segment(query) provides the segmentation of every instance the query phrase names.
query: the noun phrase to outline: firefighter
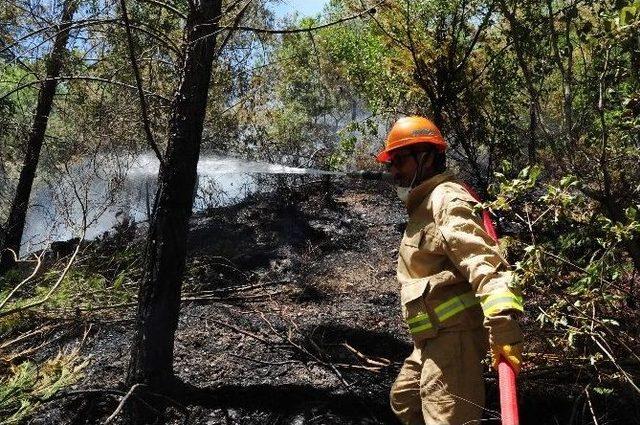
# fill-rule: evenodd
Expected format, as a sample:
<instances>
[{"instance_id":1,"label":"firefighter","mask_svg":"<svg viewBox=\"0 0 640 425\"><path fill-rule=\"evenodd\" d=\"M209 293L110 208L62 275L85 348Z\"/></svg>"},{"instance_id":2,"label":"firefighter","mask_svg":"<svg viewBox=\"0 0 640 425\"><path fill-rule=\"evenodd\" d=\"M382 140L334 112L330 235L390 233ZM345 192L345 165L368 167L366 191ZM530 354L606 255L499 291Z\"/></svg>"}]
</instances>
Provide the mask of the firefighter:
<instances>
[{"instance_id":1,"label":"firefighter","mask_svg":"<svg viewBox=\"0 0 640 425\"><path fill-rule=\"evenodd\" d=\"M522 311L522 298L512 286L512 274L496 243L478 211L477 202L467 186L446 169L445 152L447 145L438 128L425 117L412 116L399 119L392 128L386 140L385 147L377 156L378 161L387 164L393 177L399 198L405 203L409 218L399 249L397 276L401 286L400 295L402 314L414 342L413 351L405 361L391 390L390 401L392 409L403 424L454 425L477 423L481 420L485 397L481 363L490 347L494 369L502 355L518 373L521 365L522 333L514 318Z\"/></svg>"}]
</instances>

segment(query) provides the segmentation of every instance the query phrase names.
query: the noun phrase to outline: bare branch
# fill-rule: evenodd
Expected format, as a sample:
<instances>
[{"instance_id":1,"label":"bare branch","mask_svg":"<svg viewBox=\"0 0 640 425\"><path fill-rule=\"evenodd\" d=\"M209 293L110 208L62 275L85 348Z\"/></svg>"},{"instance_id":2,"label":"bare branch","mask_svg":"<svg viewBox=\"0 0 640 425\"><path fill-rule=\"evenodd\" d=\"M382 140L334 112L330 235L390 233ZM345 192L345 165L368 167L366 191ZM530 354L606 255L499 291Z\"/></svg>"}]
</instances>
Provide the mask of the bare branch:
<instances>
[{"instance_id":1,"label":"bare branch","mask_svg":"<svg viewBox=\"0 0 640 425\"><path fill-rule=\"evenodd\" d=\"M26 88L40 84L47 80L68 81L75 80L92 81L105 83L137 90L136 86L115 80L98 77L88 76L58 76L60 77L37 80L20 85L12 90L0 96L0 101L2 101L13 94ZM170 103L170 99L162 95L155 93L146 91L147 95L159 98L167 103Z\"/></svg>"},{"instance_id":2,"label":"bare branch","mask_svg":"<svg viewBox=\"0 0 640 425\"><path fill-rule=\"evenodd\" d=\"M120 0L122 17L126 31L128 48L131 64L135 79L140 102L143 125L148 144L154 152L161 165L164 165L164 160L154 138L151 128L146 100L142 84L142 81L138 64L136 59L135 48L128 15L126 5L126 0Z\"/></svg>"},{"instance_id":3,"label":"bare branch","mask_svg":"<svg viewBox=\"0 0 640 425\"><path fill-rule=\"evenodd\" d=\"M589 392L589 385L586 386L584 390L588 404L591 415L594 422L594 425L599 425L591 400Z\"/></svg>"},{"instance_id":4,"label":"bare branch","mask_svg":"<svg viewBox=\"0 0 640 425\"><path fill-rule=\"evenodd\" d=\"M306 28L282 29L259 28L244 26L223 26L219 27L219 31L226 30L235 30L251 32L262 34L294 34L311 32L330 27L359 18L366 15L375 15L377 7L383 4L386 0L382 0L372 7L357 14L343 18L324 24L312 27ZM208 36L216 35L214 34L206 35ZM204 24L208 26L213 24Z\"/></svg>"},{"instance_id":5,"label":"bare branch","mask_svg":"<svg viewBox=\"0 0 640 425\"><path fill-rule=\"evenodd\" d=\"M238 13L234 19L232 29L238 28L239 24L241 21L252 2L252 0L248 0L241 10ZM226 46L234 32L235 31L231 30L226 35L222 42L220 44L217 55L220 55Z\"/></svg>"},{"instance_id":6,"label":"bare branch","mask_svg":"<svg viewBox=\"0 0 640 425\"><path fill-rule=\"evenodd\" d=\"M481 34L487 27L490 21L491 16L493 15L495 4L496 3L492 2L489 7L481 23L478 27L474 35L472 40L465 53L463 58L460 62L456 67L456 71L462 69L467 62L475 47L479 39Z\"/></svg>"},{"instance_id":7,"label":"bare branch","mask_svg":"<svg viewBox=\"0 0 640 425\"><path fill-rule=\"evenodd\" d=\"M70 30L89 27L95 25L100 25L110 23L114 23L119 20L113 19L86 19L76 21L67 28ZM40 28L29 33L15 40L11 43L6 45L0 50L0 54L1 54L18 45L25 40L48 30L57 28L57 25L51 25L51 26ZM49 37L44 39L43 42L45 42L54 38L56 34L54 34Z\"/></svg>"},{"instance_id":8,"label":"bare branch","mask_svg":"<svg viewBox=\"0 0 640 425\"><path fill-rule=\"evenodd\" d=\"M130 24L131 28L146 34L176 54L181 55L181 50L178 45L140 23ZM71 30L108 24L125 25L120 19L88 19L84 20L79 20L68 26L68 30ZM29 38L51 29L57 29L57 25L51 25L51 26L40 28L29 33L0 49L0 54L19 44L21 42ZM38 47L55 38L60 31L56 31L56 32L42 39L35 47Z\"/></svg>"},{"instance_id":9,"label":"bare branch","mask_svg":"<svg viewBox=\"0 0 640 425\"><path fill-rule=\"evenodd\" d=\"M77 246L64 269L58 278L56 282L51 288L47 294L41 299L37 301L32 302L25 305L8 310L0 313L0 318L22 311L23 311L42 304L45 303L58 288L68 272L71 266L75 260L79 251L81 244L84 239L84 232L78 242Z\"/></svg>"},{"instance_id":10,"label":"bare branch","mask_svg":"<svg viewBox=\"0 0 640 425\"><path fill-rule=\"evenodd\" d=\"M40 255L34 255L36 259L37 263L33 270L33 272L26 278L19 283L7 296L0 304L0 309L6 305L6 304L19 289L25 284L33 279L38 272L42 263L42 258L45 252L44 249ZM14 257L18 257L14 253ZM17 261L18 262L17 258L13 258Z\"/></svg>"},{"instance_id":11,"label":"bare branch","mask_svg":"<svg viewBox=\"0 0 640 425\"><path fill-rule=\"evenodd\" d=\"M178 16L183 19L186 19L187 17L185 14L173 6L167 3L156 0L136 0L139 2L147 3L156 5L161 7L167 10L172 12Z\"/></svg>"},{"instance_id":12,"label":"bare branch","mask_svg":"<svg viewBox=\"0 0 640 425\"><path fill-rule=\"evenodd\" d=\"M134 385L133 385L129 390L123 397L114 412L106 419L104 423L107 424L117 417L117 416L121 411L128 400L134 393L136 389L145 385L140 383L139 383Z\"/></svg>"}]
</instances>

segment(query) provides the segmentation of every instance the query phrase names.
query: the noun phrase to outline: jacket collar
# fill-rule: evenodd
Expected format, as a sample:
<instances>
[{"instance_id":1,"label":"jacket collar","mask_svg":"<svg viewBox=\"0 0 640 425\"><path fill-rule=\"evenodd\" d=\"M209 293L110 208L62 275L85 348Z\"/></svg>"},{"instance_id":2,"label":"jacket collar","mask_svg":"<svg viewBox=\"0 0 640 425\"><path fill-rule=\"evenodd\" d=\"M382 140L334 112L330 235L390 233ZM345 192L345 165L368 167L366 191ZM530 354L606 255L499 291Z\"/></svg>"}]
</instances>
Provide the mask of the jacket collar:
<instances>
[{"instance_id":1,"label":"jacket collar","mask_svg":"<svg viewBox=\"0 0 640 425\"><path fill-rule=\"evenodd\" d=\"M410 216L413 212L435 188L435 187L444 182L454 179L454 175L451 171L446 171L431 177L412 189L409 193L406 203L408 213Z\"/></svg>"}]
</instances>

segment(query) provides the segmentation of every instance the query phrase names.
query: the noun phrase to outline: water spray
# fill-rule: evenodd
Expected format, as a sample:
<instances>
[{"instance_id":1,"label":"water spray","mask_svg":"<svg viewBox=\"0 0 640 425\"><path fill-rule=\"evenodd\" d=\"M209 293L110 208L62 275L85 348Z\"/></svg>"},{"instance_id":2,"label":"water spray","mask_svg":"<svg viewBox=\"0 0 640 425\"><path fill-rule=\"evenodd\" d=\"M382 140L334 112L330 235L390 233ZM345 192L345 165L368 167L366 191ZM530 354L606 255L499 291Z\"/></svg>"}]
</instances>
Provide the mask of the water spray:
<instances>
[{"instance_id":1,"label":"water spray","mask_svg":"<svg viewBox=\"0 0 640 425\"><path fill-rule=\"evenodd\" d=\"M362 170L357 171L353 171L344 173L346 177L359 179L370 180L376 180L388 182L392 182L393 178L391 174L386 172L378 171Z\"/></svg>"},{"instance_id":2,"label":"water spray","mask_svg":"<svg viewBox=\"0 0 640 425\"><path fill-rule=\"evenodd\" d=\"M91 204L105 206L102 212L91 212L96 217L86 235L87 239L91 239L104 233L120 222L118 215L124 213L134 221L145 221L148 217L160 164L153 153L144 153L139 155L121 157L108 155L101 157L95 162L99 168L94 168L92 160L88 159L81 160L72 169L74 178L78 177L87 186L87 193L91 194ZM248 193L260 190L250 177L256 175L289 175L326 176L337 180L356 179L375 181L391 181L391 175L382 171L360 170L348 172L299 167L211 155L201 155L197 168L198 179L194 192L204 187L212 197L219 193L219 206L238 201ZM41 185L34 188L33 198L44 208L33 209L28 215L23 236L24 252L31 252L45 248L48 242L42 239L41 235L49 235L52 240L68 240L75 234L73 226L59 220L62 216L57 209L65 206L56 202L51 192L45 187ZM124 175L121 185L113 189L109 180L103 179L101 175ZM82 208L73 207L71 211L71 222L82 222ZM60 194L60 199L74 199L72 194L67 191Z\"/></svg>"}]
</instances>

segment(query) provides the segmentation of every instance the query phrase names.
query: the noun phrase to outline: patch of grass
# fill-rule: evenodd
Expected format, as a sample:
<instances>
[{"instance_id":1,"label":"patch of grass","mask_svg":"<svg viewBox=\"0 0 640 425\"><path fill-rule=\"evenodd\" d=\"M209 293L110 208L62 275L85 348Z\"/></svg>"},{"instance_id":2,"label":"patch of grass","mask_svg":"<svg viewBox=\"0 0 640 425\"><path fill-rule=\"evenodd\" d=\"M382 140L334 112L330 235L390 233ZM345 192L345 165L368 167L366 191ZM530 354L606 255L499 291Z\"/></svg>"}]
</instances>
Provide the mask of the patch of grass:
<instances>
[{"instance_id":1,"label":"patch of grass","mask_svg":"<svg viewBox=\"0 0 640 425\"><path fill-rule=\"evenodd\" d=\"M89 359L81 356L78 347L67 352L61 351L55 357L48 359L39 365L27 360L17 365L11 366L4 375L0 377L0 425L21 423L28 415L32 414L41 403L62 389L78 381L82 376L83 369L87 366Z\"/></svg>"},{"instance_id":2,"label":"patch of grass","mask_svg":"<svg viewBox=\"0 0 640 425\"><path fill-rule=\"evenodd\" d=\"M9 288L13 287L19 283L24 277L24 271L20 270L16 268L14 268L7 271L4 276L0 277L0 282L3 288ZM7 295L9 291L3 290L0 294L2 300Z\"/></svg>"},{"instance_id":3,"label":"patch of grass","mask_svg":"<svg viewBox=\"0 0 640 425\"><path fill-rule=\"evenodd\" d=\"M90 271L85 267L79 267L70 269L59 286L46 301L43 307L55 309L83 308L110 303L125 302L131 301L134 295L133 284L128 277L125 271L118 274L113 282L109 282L102 274ZM59 277L60 270L52 270L46 272L37 282L28 297L20 297L12 299L3 309L7 310L12 309L28 303L43 299L53 286Z\"/></svg>"},{"instance_id":4,"label":"patch of grass","mask_svg":"<svg viewBox=\"0 0 640 425\"><path fill-rule=\"evenodd\" d=\"M51 296L45 305L49 308L60 309L91 308L95 306L127 302L132 300L134 293L132 285L127 285L127 276L125 272L120 273L113 282L109 282L104 276L82 267L69 270L60 286ZM43 280L43 284L38 286L36 290L36 299L44 297L59 275L54 272L48 272Z\"/></svg>"},{"instance_id":5,"label":"patch of grass","mask_svg":"<svg viewBox=\"0 0 640 425\"><path fill-rule=\"evenodd\" d=\"M74 311L78 309L91 309L97 307L131 302L135 296L135 284L126 271L121 271L112 282L107 280L102 274L90 271L86 265L70 269L58 287L42 305L0 318L0 333L9 332L27 325L32 315L43 310L63 310ZM27 289L16 295L3 307L2 311L9 311L44 299L59 278L61 270L49 270L40 277L26 285ZM0 294L0 299L4 299L10 290Z\"/></svg>"},{"instance_id":6,"label":"patch of grass","mask_svg":"<svg viewBox=\"0 0 640 425\"><path fill-rule=\"evenodd\" d=\"M26 323L28 323L30 315L27 314L15 313L0 318L0 334L7 334L14 330L18 330ZM7 308L12 308L18 306L18 304L12 304Z\"/></svg>"}]
</instances>

